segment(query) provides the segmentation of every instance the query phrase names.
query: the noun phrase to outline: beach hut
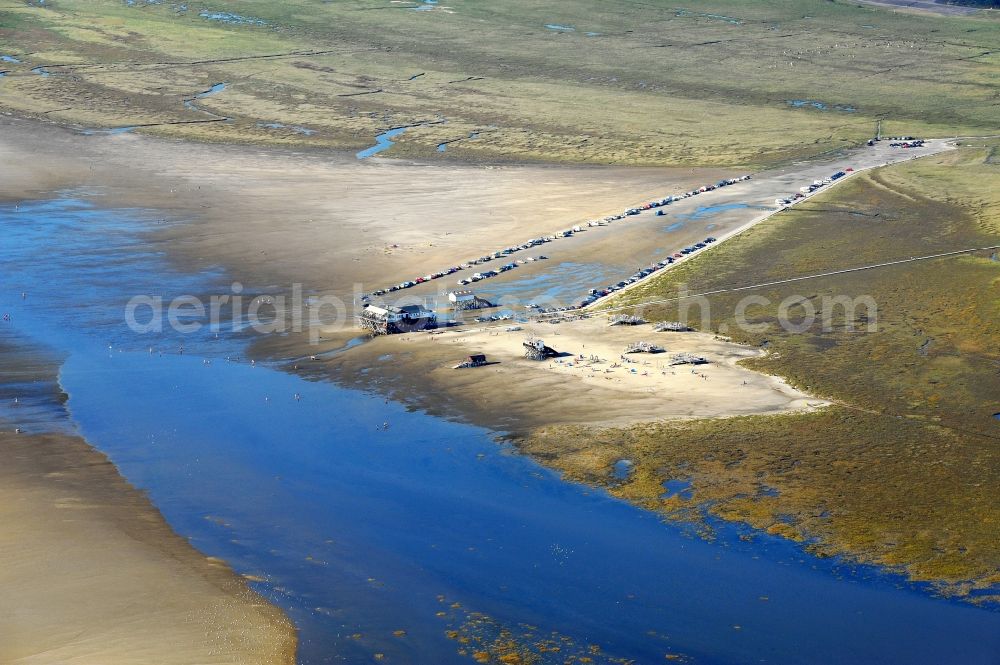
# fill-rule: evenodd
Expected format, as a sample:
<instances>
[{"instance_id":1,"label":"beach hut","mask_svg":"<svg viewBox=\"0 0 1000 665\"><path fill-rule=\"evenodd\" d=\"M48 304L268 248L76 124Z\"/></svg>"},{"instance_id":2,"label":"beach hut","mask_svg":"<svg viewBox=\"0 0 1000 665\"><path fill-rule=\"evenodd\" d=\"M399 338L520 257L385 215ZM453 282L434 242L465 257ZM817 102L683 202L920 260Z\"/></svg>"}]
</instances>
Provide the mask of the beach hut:
<instances>
[{"instance_id":1,"label":"beach hut","mask_svg":"<svg viewBox=\"0 0 1000 665\"><path fill-rule=\"evenodd\" d=\"M471 354L462 362L454 366L454 369L478 367L488 364L486 355L482 353L474 353L476 354Z\"/></svg>"}]
</instances>

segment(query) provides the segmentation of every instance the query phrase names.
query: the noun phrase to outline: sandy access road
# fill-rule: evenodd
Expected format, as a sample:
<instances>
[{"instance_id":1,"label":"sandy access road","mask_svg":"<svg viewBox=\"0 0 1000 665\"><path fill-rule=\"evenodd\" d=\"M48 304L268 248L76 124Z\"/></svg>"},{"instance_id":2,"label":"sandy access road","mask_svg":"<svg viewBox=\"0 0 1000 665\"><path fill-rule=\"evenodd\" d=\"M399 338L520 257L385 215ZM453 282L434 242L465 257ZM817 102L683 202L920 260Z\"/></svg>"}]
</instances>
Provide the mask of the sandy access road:
<instances>
[{"instance_id":1,"label":"sandy access road","mask_svg":"<svg viewBox=\"0 0 1000 665\"><path fill-rule=\"evenodd\" d=\"M417 334L380 338L341 353L322 354L343 344L349 331L331 331L331 338L310 350L320 360L294 364L302 372L332 376L349 384L364 375L364 382L432 410L457 413L481 425L510 430L560 423L615 425L668 418L711 417L772 413L822 407L825 403L793 389L776 378L750 371L734 364L741 359L756 356L760 352L699 334L652 333L651 326L609 329L603 316L587 320L521 324L522 330L505 333L506 324L477 327L471 324L439 334ZM648 260L619 264L628 273L657 259L664 237L687 244L711 234L723 241L776 213L775 199L850 166L855 172L948 150L952 144L942 139L916 149L892 148L887 142L816 162L808 162L757 175L751 180L671 204L663 217L651 210L606 227L592 228L571 238L544 245L549 261L531 263L476 285L477 292L490 296L520 282L558 285L559 277L551 276L552 264L571 261L610 260L621 254L648 256ZM689 368L663 371L664 356L629 356L639 362L611 369L630 341L647 341L666 346L669 352L692 352L709 358L710 366L692 375ZM535 363L521 359L521 343L529 335L540 336L558 350L584 356L584 362ZM302 340L271 340L257 345L264 356L282 357L302 348ZM501 364L468 370L452 370L466 355L482 351ZM591 284L575 282L570 275L566 285L583 295ZM699 208L720 208L716 215L698 217ZM433 284L404 291L429 294ZM604 359L602 363L589 363L591 354ZM681 226L664 234L663 227L677 224ZM814 206L809 198L796 205Z\"/></svg>"},{"instance_id":2,"label":"sandy access road","mask_svg":"<svg viewBox=\"0 0 1000 665\"><path fill-rule=\"evenodd\" d=\"M449 290L468 288L485 297L517 308L531 302L551 308L579 303L590 288L601 288L625 279L635 272L710 236L723 240L765 219L779 210L774 199L793 195L802 187L851 167L856 172L875 167L930 155L952 148L952 141L931 139L921 148L892 148L886 140L873 147L858 148L822 159L799 162L780 169L754 174L752 179L676 202L662 208L649 210L602 227L587 227L570 238L564 238L513 255L507 260L497 260L385 297L390 302L399 297L423 299L430 304L448 305L443 297ZM458 286L457 280L476 271L496 268L507 261L542 254L549 260L530 263L467 287ZM504 239L484 247L473 258L514 243L528 240L531 236ZM421 264L427 271L456 263L471 257L455 253L453 262L435 266ZM656 198L685 191L675 186L665 188ZM599 218L603 213L595 209L592 214L580 218L578 222ZM643 200L625 200L616 212ZM550 234L564 228L551 223L547 228ZM801 208L815 205L807 199L795 204ZM408 277L414 278L425 273L415 272Z\"/></svg>"},{"instance_id":3,"label":"sandy access road","mask_svg":"<svg viewBox=\"0 0 1000 665\"><path fill-rule=\"evenodd\" d=\"M981 12L984 8L977 7L948 4L934 0L859 0L861 3L905 12L931 14L943 16L965 16Z\"/></svg>"}]
</instances>

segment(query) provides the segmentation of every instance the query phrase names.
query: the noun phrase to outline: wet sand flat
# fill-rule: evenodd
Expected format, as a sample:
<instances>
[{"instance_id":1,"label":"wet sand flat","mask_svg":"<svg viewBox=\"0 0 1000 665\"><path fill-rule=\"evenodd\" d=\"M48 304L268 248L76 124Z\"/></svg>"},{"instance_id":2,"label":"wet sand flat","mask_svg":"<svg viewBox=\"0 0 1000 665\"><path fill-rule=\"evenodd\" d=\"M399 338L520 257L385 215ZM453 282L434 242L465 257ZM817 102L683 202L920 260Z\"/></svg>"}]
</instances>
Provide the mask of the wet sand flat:
<instances>
[{"instance_id":1,"label":"wet sand flat","mask_svg":"<svg viewBox=\"0 0 1000 665\"><path fill-rule=\"evenodd\" d=\"M189 223L154 234L181 268L196 271L221 265L235 278L253 284L288 286L301 281L307 289L351 299L355 286L366 291L447 266L505 244L526 239L674 191L718 180L730 172L717 169L439 165L372 159L360 162L351 155L321 151L262 150L243 146L195 145L135 135L88 136L37 123L0 119L0 160L21 165L16 176L0 184L0 199L30 198L62 188L84 187L98 196L101 206L152 208Z\"/></svg>"},{"instance_id":2,"label":"wet sand flat","mask_svg":"<svg viewBox=\"0 0 1000 665\"><path fill-rule=\"evenodd\" d=\"M155 663L185 665L192 663L294 664L295 630L281 612L248 588L223 562L206 559L169 528L147 498L122 479L113 465L80 438L64 435L28 435L5 432L0 434L0 581L4 591L0 609L0 662L11 664L69 663L98 665Z\"/></svg>"}]
</instances>

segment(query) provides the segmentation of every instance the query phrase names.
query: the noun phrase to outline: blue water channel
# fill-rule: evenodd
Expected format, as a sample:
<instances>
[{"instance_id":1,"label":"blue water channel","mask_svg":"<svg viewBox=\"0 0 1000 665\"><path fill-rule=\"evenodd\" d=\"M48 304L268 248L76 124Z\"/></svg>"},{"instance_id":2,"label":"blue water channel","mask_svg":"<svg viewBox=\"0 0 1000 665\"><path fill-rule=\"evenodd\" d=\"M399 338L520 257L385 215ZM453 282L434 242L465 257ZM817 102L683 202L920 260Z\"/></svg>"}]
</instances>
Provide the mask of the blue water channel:
<instances>
[{"instance_id":1,"label":"blue water channel","mask_svg":"<svg viewBox=\"0 0 1000 665\"><path fill-rule=\"evenodd\" d=\"M356 157L358 160L367 158L391 148L395 143L392 139L406 131L407 127L399 127L387 131L376 136L376 144L370 147L356 153Z\"/></svg>"},{"instance_id":2,"label":"blue water channel","mask_svg":"<svg viewBox=\"0 0 1000 665\"><path fill-rule=\"evenodd\" d=\"M0 329L5 336L29 339L65 356L59 383L68 394L67 417L91 443L108 455L131 482L146 492L175 530L206 554L224 558L239 572L260 577L255 587L288 612L301 631L301 663L369 663L377 652L389 663L470 663L445 631L457 628L464 612L480 612L513 632L566 636L564 650L544 656L540 663L562 663L569 655L586 655L601 664L616 656L640 663L664 662L665 654L685 654L698 663L995 664L1000 653L1000 613L934 597L877 571L812 558L790 542L759 535L744 543L737 527L722 526L717 542L702 541L651 514L560 477L495 441L493 432L407 409L379 395L312 381L242 359L243 341L208 331L138 335L123 326L123 304L135 294L207 294L229 284L222 270L194 276L172 269L162 248L147 233L161 218L147 211L103 211L78 198L0 207L0 310L12 316Z\"/></svg>"}]
</instances>

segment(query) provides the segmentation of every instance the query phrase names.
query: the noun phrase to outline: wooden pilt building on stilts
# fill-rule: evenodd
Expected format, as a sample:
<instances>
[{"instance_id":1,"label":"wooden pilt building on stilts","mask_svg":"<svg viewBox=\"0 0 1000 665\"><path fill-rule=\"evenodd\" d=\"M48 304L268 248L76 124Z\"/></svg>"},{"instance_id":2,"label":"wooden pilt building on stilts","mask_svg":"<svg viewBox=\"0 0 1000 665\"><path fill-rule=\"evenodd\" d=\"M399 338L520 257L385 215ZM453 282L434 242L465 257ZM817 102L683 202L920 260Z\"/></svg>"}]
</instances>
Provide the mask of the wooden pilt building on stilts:
<instances>
[{"instance_id":1,"label":"wooden pilt building on stilts","mask_svg":"<svg viewBox=\"0 0 1000 665\"><path fill-rule=\"evenodd\" d=\"M437 314L419 305L411 305L395 307L367 305L357 317L359 325L374 335L382 335L403 333L433 329L437 326Z\"/></svg>"},{"instance_id":2,"label":"wooden pilt building on stilts","mask_svg":"<svg viewBox=\"0 0 1000 665\"><path fill-rule=\"evenodd\" d=\"M549 358L558 357L559 353L544 343L541 339L533 338L529 338L523 342L524 352L524 357L533 360L544 360Z\"/></svg>"}]
</instances>

